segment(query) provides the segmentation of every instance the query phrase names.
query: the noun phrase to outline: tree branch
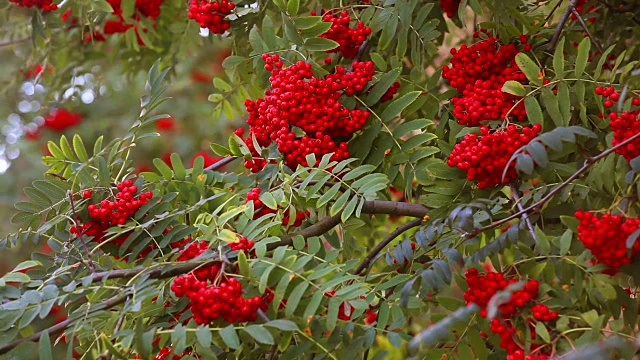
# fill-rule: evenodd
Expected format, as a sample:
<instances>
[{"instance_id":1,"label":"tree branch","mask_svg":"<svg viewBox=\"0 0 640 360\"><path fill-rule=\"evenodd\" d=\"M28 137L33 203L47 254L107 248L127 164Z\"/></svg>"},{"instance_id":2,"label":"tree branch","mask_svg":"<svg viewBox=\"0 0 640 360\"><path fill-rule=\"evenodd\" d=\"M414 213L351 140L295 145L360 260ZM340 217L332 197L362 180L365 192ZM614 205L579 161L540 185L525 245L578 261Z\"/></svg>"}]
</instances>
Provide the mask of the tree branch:
<instances>
[{"instance_id":1,"label":"tree branch","mask_svg":"<svg viewBox=\"0 0 640 360\"><path fill-rule=\"evenodd\" d=\"M585 159L583 166L563 182L557 186L545 196L537 202L528 207L521 210L503 219L477 229L471 233L465 234L465 237L471 238L483 232L500 226L508 222L532 211L540 209L559 192L565 187L571 183L585 172L596 162L607 156L622 147L630 143L635 140L640 138L640 131L626 140L608 149L593 157L589 157Z\"/></svg>"},{"instance_id":2,"label":"tree branch","mask_svg":"<svg viewBox=\"0 0 640 360\"><path fill-rule=\"evenodd\" d=\"M429 209L421 204L416 204L401 202L375 200L373 201L366 201L362 209L362 213L369 214L378 214L401 215L421 218L428 214ZM292 238L297 235L301 235L305 238L322 235L341 223L341 212L333 216L329 216L314 224L304 229L298 231L291 234L282 236L280 241L268 245L268 249L271 250L281 246L287 246L292 244Z\"/></svg>"},{"instance_id":3,"label":"tree branch","mask_svg":"<svg viewBox=\"0 0 640 360\"><path fill-rule=\"evenodd\" d=\"M5 42L1 42L0 45L0 47L3 47L10 46L25 42L30 40L32 38L30 37L25 37L25 38L10 40Z\"/></svg>"},{"instance_id":4,"label":"tree branch","mask_svg":"<svg viewBox=\"0 0 640 360\"><path fill-rule=\"evenodd\" d=\"M212 265L221 261L219 260L208 260L205 261L182 263L178 265L170 265L171 268L164 267L151 270L147 272L149 279L162 279L169 278L187 273L197 268ZM101 272L97 272L92 275L92 282L102 281L104 279L131 278L149 269L145 267L137 267L137 268L118 270L113 270Z\"/></svg>"},{"instance_id":5,"label":"tree branch","mask_svg":"<svg viewBox=\"0 0 640 360\"><path fill-rule=\"evenodd\" d=\"M203 169L205 170L209 170L213 171L218 169L230 163L239 157L235 156L229 156L231 157L226 157L207 167Z\"/></svg>"},{"instance_id":6,"label":"tree branch","mask_svg":"<svg viewBox=\"0 0 640 360\"><path fill-rule=\"evenodd\" d=\"M556 27L556 29L550 41L549 52L544 54L546 55L541 62L544 63L546 59L550 54L554 53L561 35L564 27L572 11L575 7L578 0L570 0L569 4L567 8L562 15Z\"/></svg>"},{"instance_id":7,"label":"tree branch","mask_svg":"<svg viewBox=\"0 0 640 360\"><path fill-rule=\"evenodd\" d=\"M583 28L583 29L587 34L591 41L596 47L600 53L604 52L602 47L599 42L593 35L588 28L584 20L581 16L575 9L576 8L572 8L571 10L573 14L577 17L577 19Z\"/></svg>"},{"instance_id":8,"label":"tree branch","mask_svg":"<svg viewBox=\"0 0 640 360\"><path fill-rule=\"evenodd\" d=\"M63 331L69 327L74 322L80 319L84 318L84 313L83 315L72 319L67 319L50 327L26 337L0 347L0 355L8 352L25 342L33 342L38 341L41 335L45 333L51 336ZM126 301L129 296L129 294L115 296L97 304L95 307L99 308L95 311L109 309Z\"/></svg>"},{"instance_id":9,"label":"tree branch","mask_svg":"<svg viewBox=\"0 0 640 360\"><path fill-rule=\"evenodd\" d=\"M415 227L420 226L423 220L422 218L418 218L404 224L395 229L394 231L386 236L362 261L354 271L354 275L359 275L368 267L371 262L376 256L379 253L392 241L403 233Z\"/></svg>"}]
</instances>

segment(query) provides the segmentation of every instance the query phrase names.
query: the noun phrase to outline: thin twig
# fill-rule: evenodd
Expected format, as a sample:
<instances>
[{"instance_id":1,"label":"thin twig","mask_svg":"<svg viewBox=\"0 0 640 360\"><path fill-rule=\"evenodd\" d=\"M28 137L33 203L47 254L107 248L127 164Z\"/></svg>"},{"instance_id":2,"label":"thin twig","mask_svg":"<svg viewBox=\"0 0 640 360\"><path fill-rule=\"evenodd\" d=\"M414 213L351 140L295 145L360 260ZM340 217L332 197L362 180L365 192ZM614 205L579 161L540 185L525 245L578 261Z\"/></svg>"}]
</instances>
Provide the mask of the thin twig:
<instances>
[{"instance_id":1,"label":"thin twig","mask_svg":"<svg viewBox=\"0 0 640 360\"><path fill-rule=\"evenodd\" d=\"M600 53L604 52L602 47L599 42L593 35L588 28L586 22L585 24L584 20L576 10L577 9L573 8L571 10L573 14L577 17L578 22L580 23L583 28L583 29L587 34L591 41L596 47Z\"/></svg>"},{"instance_id":2,"label":"thin twig","mask_svg":"<svg viewBox=\"0 0 640 360\"><path fill-rule=\"evenodd\" d=\"M570 184L585 172L596 162L607 156L622 147L639 138L640 138L640 134L639 132L626 140L608 149L593 157L589 157L585 159L583 166L563 182L557 186L545 196L537 202L528 207L517 212L503 219L477 229L471 233L465 234L465 238L472 238L483 232L500 226L508 222L532 211L540 209L559 192L565 187Z\"/></svg>"},{"instance_id":3,"label":"thin twig","mask_svg":"<svg viewBox=\"0 0 640 360\"><path fill-rule=\"evenodd\" d=\"M511 195L513 198L519 211L521 211L524 209L522 204L520 200L521 200L520 194L518 189L514 183L511 183L510 186L511 191ZM528 214L524 213L522 217L525 222L533 240L535 240L536 239L535 230L529 218Z\"/></svg>"},{"instance_id":4,"label":"thin twig","mask_svg":"<svg viewBox=\"0 0 640 360\"><path fill-rule=\"evenodd\" d=\"M549 21L555 12L559 7L564 0L558 0L558 1L554 7L552 9L548 15L545 19L545 24Z\"/></svg>"},{"instance_id":5,"label":"thin twig","mask_svg":"<svg viewBox=\"0 0 640 360\"><path fill-rule=\"evenodd\" d=\"M382 251L386 246L403 233L415 227L420 226L423 220L422 218L418 218L404 224L400 226L395 230L391 233L386 236L362 261L354 271L354 275L359 275L366 269L367 269L372 260L376 257L376 255Z\"/></svg>"},{"instance_id":6,"label":"thin twig","mask_svg":"<svg viewBox=\"0 0 640 360\"><path fill-rule=\"evenodd\" d=\"M226 157L207 167L203 169L205 170L209 170L213 171L218 169L225 165L226 165L238 158L235 156L229 156L231 157Z\"/></svg>"}]
</instances>

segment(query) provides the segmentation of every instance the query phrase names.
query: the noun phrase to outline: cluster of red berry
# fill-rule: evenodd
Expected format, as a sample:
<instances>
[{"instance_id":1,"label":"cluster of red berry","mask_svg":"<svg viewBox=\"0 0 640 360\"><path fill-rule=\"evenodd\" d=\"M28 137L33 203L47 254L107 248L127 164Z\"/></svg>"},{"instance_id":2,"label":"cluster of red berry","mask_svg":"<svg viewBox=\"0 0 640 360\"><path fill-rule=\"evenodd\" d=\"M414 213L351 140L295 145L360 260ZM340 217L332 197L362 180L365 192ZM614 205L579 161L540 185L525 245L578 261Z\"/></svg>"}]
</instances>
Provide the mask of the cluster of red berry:
<instances>
[{"instance_id":1,"label":"cluster of red berry","mask_svg":"<svg viewBox=\"0 0 640 360\"><path fill-rule=\"evenodd\" d=\"M640 110L636 110L631 112L623 112L620 114L614 112L610 113L610 124L613 134L612 146L615 146L625 141L640 132ZM615 152L623 156L628 162L640 155L640 139L636 139L617 149ZM636 98L634 101L639 99Z\"/></svg>"},{"instance_id":2,"label":"cluster of red berry","mask_svg":"<svg viewBox=\"0 0 640 360\"><path fill-rule=\"evenodd\" d=\"M581 222L577 228L578 234L578 238L584 245L595 257L597 261L615 269L632 262L632 257L640 251L640 241L636 241L631 249L626 248L626 241L628 237L640 227L640 219L632 218L625 218L620 215L613 215L605 214L600 217L592 212L579 210L575 212L575 217Z\"/></svg>"},{"instance_id":3,"label":"cluster of red berry","mask_svg":"<svg viewBox=\"0 0 640 360\"><path fill-rule=\"evenodd\" d=\"M27 80L35 79L35 78L43 73L45 69L43 65L39 63L35 65L26 69L27 70L21 70L20 72L24 75L24 79ZM53 66L49 64L46 69L48 73L52 73L53 71Z\"/></svg>"},{"instance_id":4,"label":"cluster of red berry","mask_svg":"<svg viewBox=\"0 0 640 360\"><path fill-rule=\"evenodd\" d=\"M190 242L188 246L183 249L177 259L177 261L187 261L196 258L210 248L208 243L205 241L196 241L194 242ZM197 268L192 273L195 279L201 281L214 281L218 275L221 269L221 265L218 263L214 263L214 264Z\"/></svg>"},{"instance_id":5,"label":"cluster of red berry","mask_svg":"<svg viewBox=\"0 0 640 360\"><path fill-rule=\"evenodd\" d=\"M520 52L515 44L500 45L496 38L489 36L489 38L469 46L463 45L458 49L452 49L451 66L443 66L442 77L448 81L450 85L456 89L460 95L452 99L453 113L459 123L468 126L475 126L486 120L496 120L505 118L509 112L511 119L517 121L526 121L526 112L523 102L515 106L519 97L501 91L505 82L511 80L521 82L526 82L526 76L520 70L515 61L515 56ZM526 36L522 36L521 40L526 40ZM488 33L484 28L481 32Z\"/></svg>"},{"instance_id":6,"label":"cluster of red berry","mask_svg":"<svg viewBox=\"0 0 640 360\"><path fill-rule=\"evenodd\" d=\"M44 122L43 127L59 132L64 130L68 128L79 124L83 117L81 114L73 112L67 110L62 108L59 108L52 111L44 118Z\"/></svg>"},{"instance_id":7,"label":"cluster of red berry","mask_svg":"<svg viewBox=\"0 0 640 360\"><path fill-rule=\"evenodd\" d=\"M453 18L458 10L461 0L440 0L440 6L443 11L449 18Z\"/></svg>"},{"instance_id":8,"label":"cluster of red berry","mask_svg":"<svg viewBox=\"0 0 640 360\"><path fill-rule=\"evenodd\" d=\"M189 18L198 22L201 28L207 28L211 32L215 34L223 34L230 26L230 22L224 18L235 9L235 4L231 3L227 0L218 1L202 0L191 0L189 7L188 16Z\"/></svg>"},{"instance_id":9,"label":"cluster of red berry","mask_svg":"<svg viewBox=\"0 0 640 360\"><path fill-rule=\"evenodd\" d=\"M491 133L489 127L481 127L481 137L474 133L467 134L460 143L456 144L446 163L452 167L456 167L467 173L467 179L471 181L477 181L480 189L492 187L501 184L505 184L517 178L514 160L508 163L515 151L527 144L541 131L541 125L535 124L531 127L523 127L519 130L515 125L510 125L503 131L496 131ZM507 170L503 179L505 166Z\"/></svg>"},{"instance_id":10,"label":"cluster of red berry","mask_svg":"<svg viewBox=\"0 0 640 360\"><path fill-rule=\"evenodd\" d=\"M253 202L255 211L254 215L254 219L257 219L265 215L275 213L278 211L276 209L272 209L264 205L262 201L259 199L261 192L261 188L253 188L247 193L246 202ZM300 211L296 213L294 221L290 225L290 218L288 214L283 217L282 224L286 226L289 225L293 227L297 227L301 225L304 220L310 215L310 211Z\"/></svg>"},{"instance_id":11,"label":"cluster of red berry","mask_svg":"<svg viewBox=\"0 0 640 360\"><path fill-rule=\"evenodd\" d=\"M188 307L192 312L194 320L199 324L208 324L220 318L224 319L227 323L256 321L258 310L266 311L274 296L273 292L267 291L261 296L256 296L244 299L242 286L235 277L222 273L222 267L218 262L214 264L198 268L188 274L176 277L172 282L171 289L177 297L186 297L190 300ZM209 249L209 244L204 241L197 241L189 244L180 254L176 260L184 261L196 258ZM230 244L231 250L239 250L247 252L253 247L254 243L243 237L239 242Z\"/></svg>"},{"instance_id":12,"label":"cluster of red berry","mask_svg":"<svg viewBox=\"0 0 640 360\"><path fill-rule=\"evenodd\" d=\"M284 158L284 163L293 170L299 165L307 166L306 155L313 153L317 159L328 153L334 153L331 160L339 161L345 159L349 156L347 140L357 131L362 128L370 116L370 112L357 109L349 109L339 102L341 95L352 96L357 92L361 92L374 75L374 62L353 62L352 71L348 72L341 66L337 66L334 73L327 75L323 78L315 78L311 70L311 64L299 61L285 69L277 53L273 55L265 54L261 57L266 62L265 69L273 73L269 79L272 89L265 91L265 97L254 101L248 99L245 103L249 116L247 122L250 127L250 134L244 141L255 156L253 160L246 160L244 165L253 172L259 172L267 162L260 158L253 145L252 134L260 146L266 147L275 142L278 150ZM305 132L301 137L294 132L294 127Z\"/></svg>"},{"instance_id":13,"label":"cluster of red berry","mask_svg":"<svg viewBox=\"0 0 640 360\"><path fill-rule=\"evenodd\" d=\"M266 311L274 295L255 296L250 298L244 298L242 286L235 277L228 277L220 272L217 279L211 282L197 280L194 274L183 275L175 278L170 289L179 297L186 297L190 300L189 307L192 311L194 320L199 324L208 324L220 318L229 323L253 321L257 319L258 310Z\"/></svg>"},{"instance_id":14,"label":"cluster of red berry","mask_svg":"<svg viewBox=\"0 0 640 360\"><path fill-rule=\"evenodd\" d=\"M93 241L100 242L104 241L105 230L113 226L123 225L136 213L138 209L148 202L153 196L153 192L146 192L138 194L138 187L133 185L133 181L129 179L121 183L117 184L118 191L115 195L115 199L112 201L105 199L96 204L89 204L87 208L90 220L81 225L71 227L70 232L77 235L86 235L92 237ZM82 198L89 199L92 197L92 193L89 189L82 192ZM121 245L126 240L127 234L116 239L115 243Z\"/></svg>"},{"instance_id":15,"label":"cluster of red berry","mask_svg":"<svg viewBox=\"0 0 640 360\"><path fill-rule=\"evenodd\" d=\"M254 242L245 237L241 237L238 242L235 242L229 243L231 250L236 251L242 251L246 253L249 253L255 244Z\"/></svg>"},{"instance_id":16,"label":"cluster of red berry","mask_svg":"<svg viewBox=\"0 0 640 360\"><path fill-rule=\"evenodd\" d=\"M487 306L494 295L499 291L503 290L511 284L519 282L515 279L505 279L502 273L489 271L486 275L479 275L478 270L473 268L466 271L465 276L467 284L469 288L464 294L464 298L467 304L474 303L480 307L480 314L483 318L487 316ZM538 296L539 284L537 280L529 280L522 290L513 292L510 301L499 306L500 312L503 318L509 318L514 315L517 310L526 306Z\"/></svg>"},{"instance_id":17,"label":"cluster of red berry","mask_svg":"<svg viewBox=\"0 0 640 360\"><path fill-rule=\"evenodd\" d=\"M95 221L107 227L119 225L123 225L144 205L153 197L153 193L149 191L137 195L139 188L133 185L133 181L130 179L116 185L118 192L115 193L115 201L110 201L104 198L100 203L88 205L89 216Z\"/></svg>"},{"instance_id":18,"label":"cluster of red berry","mask_svg":"<svg viewBox=\"0 0 640 360\"><path fill-rule=\"evenodd\" d=\"M635 135L640 131L640 109L621 113L613 112L609 113L610 124L614 137L611 146L615 146ZM603 104L605 108L612 108L614 104L620 100L620 93L616 91L614 87L608 87L596 86L595 93L606 99ZM622 155L625 159L629 161L636 157L640 156L640 139L637 139L616 150L616 153ZM636 97L631 100L631 105L636 106L640 106L640 98ZM603 117L600 113L598 116Z\"/></svg>"},{"instance_id":19,"label":"cluster of red berry","mask_svg":"<svg viewBox=\"0 0 640 360\"><path fill-rule=\"evenodd\" d=\"M525 350L514 340L514 336L517 336L518 333L514 327L508 322L503 322L496 318L493 318L490 325L490 330L495 333L500 337L500 347L504 349L508 354L505 360L547 360L552 359L549 355L543 352L536 352L541 346L537 344L532 344L530 350L530 354L525 354ZM535 327L530 324L529 325L532 340L536 339L536 334Z\"/></svg>"},{"instance_id":20,"label":"cluster of red berry","mask_svg":"<svg viewBox=\"0 0 640 360\"><path fill-rule=\"evenodd\" d=\"M35 7L39 8L46 12L56 10L59 6L56 4L52 4L52 0L8 0L20 7L30 8Z\"/></svg>"},{"instance_id":21,"label":"cluster of red berry","mask_svg":"<svg viewBox=\"0 0 640 360\"><path fill-rule=\"evenodd\" d=\"M359 49L371 33L372 29L368 27L361 21L357 21L355 28L350 28L351 18L347 11L336 12L321 10L321 15L323 15L323 21L332 23L331 28L325 33L318 37L336 41L340 45L336 48L326 52L333 53L341 52L343 57L348 59L352 59L356 57ZM311 12L311 16L316 16L317 12L315 10Z\"/></svg>"},{"instance_id":22,"label":"cluster of red berry","mask_svg":"<svg viewBox=\"0 0 640 360\"><path fill-rule=\"evenodd\" d=\"M523 289L513 292L509 301L498 306L502 319L497 318L491 319L490 330L501 337L500 345L509 355L508 359L539 360L548 359L547 355L543 354L529 355L525 356L523 348L513 339L517 332L513 325L512 318L518 310L526 308L538 297L539 289L539 284L537 280L530 280L525 284ZM464 294L464 298L467 304L474 303L480 307L480 314L483 318L487 316L487 307L492 297L498 292L503 290L511 284L516 283L517 279L505 279L504 274L492 271L488 271L486 275L479 275L478 269L470 269L465 272L466 281L469 287ZM546 305L536 304L532 307L533 319L540 321L555 321L558 317L558 313L550 310ZM532 329L532 339L535 339L535 327L531 326L532 319L529 324ZM539 345L533 344L531 349L535 350Z\"/></svg>"},{"instance_id":23,"label":"cluster of red berry","mask_svg":"<svg viewBox=\"0 0 640 360\"><path fill-rule=\"evenodd\" d=\"M381 96L380 102L386 102L392 100L394 96L398 91L400 87L400 83L396 81L392 85L385 93L382 97Z\"/></svg>"}]
</instances>

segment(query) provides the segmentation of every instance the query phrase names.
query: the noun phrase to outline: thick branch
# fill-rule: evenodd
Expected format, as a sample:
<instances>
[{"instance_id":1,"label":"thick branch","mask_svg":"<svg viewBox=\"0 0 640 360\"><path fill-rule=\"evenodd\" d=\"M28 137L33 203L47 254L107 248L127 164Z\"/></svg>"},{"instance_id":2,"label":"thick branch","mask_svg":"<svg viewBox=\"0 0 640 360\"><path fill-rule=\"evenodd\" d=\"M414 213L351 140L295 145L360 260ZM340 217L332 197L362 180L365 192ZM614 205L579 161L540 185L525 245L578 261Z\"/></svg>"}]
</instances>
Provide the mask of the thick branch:
<instances>
[{"instance_id":1,"label":"thick branch","mask_svg":"<svg viewBox=\"0 0 640 360\"><path fill-rule=\"evenodd\" d=\"M392 233L388 234L363 260L354 271L354 275L359 275L366 269L367 269L372 260L392 241L403 233L415 227L420 226L423 220L422 218L418 218L404 224L395 229Z\"/></svg>"},{"instance_id":2,"label":"thick branch","mask_svg":"<svg viewBox=\"0 0 640 360\"><path fill-rule=\"evenodd\" d=\"M374 201L366 201L362 209L362 213L369 214L378 214L401 215L421 218L428 214L429 209L421 204L416 204L390 201L376 200ZM306 228L288 235L282 236L279 242L269 244L268 249L274 249L280 246L286 246L291 245L293 236L300 235L306 238L309 237L322 235L341 223L341 212L333 216L327 217L316 223Z\"/></svg>"},{"instance_id":3,"label":"thick branch","mask_svg":"<svg viewBox=\"0 0 640 360\"><path fill-rule=\"evenodd\" d=\"M69 327L74 322L80 319L84 318L84 313L83 315L72 319L67 319L50 327L26 337L0 347L0 355L8 352L25 342L33 342L38 341L41 335L45 333L51 336L63 331ZM125 294L126 295L119 295L115 296L97 304L98 310L103 310L111 308L125 302L129 295Z\"/></svg>"},{"instance_id":4,"label":"thick branch","mask_svg":"<svg viewBox=\"0 0 640 360\"><path fill-rule=\"evenodd\" d=\"M604 158L618 149L626 145L639 138L640 138L640 132L612 147L593 157L589 157L585 159L583 166L563 182L557 186L545 196L537 202L528 207L517 212L503 219L477 229L471 233L466 234L464 237L471 238L483 232L500 226L508 222L532 211L541 209L543 206L565 187L570 184L585 172L596 162Z\"/></svg>"}]
</instances>

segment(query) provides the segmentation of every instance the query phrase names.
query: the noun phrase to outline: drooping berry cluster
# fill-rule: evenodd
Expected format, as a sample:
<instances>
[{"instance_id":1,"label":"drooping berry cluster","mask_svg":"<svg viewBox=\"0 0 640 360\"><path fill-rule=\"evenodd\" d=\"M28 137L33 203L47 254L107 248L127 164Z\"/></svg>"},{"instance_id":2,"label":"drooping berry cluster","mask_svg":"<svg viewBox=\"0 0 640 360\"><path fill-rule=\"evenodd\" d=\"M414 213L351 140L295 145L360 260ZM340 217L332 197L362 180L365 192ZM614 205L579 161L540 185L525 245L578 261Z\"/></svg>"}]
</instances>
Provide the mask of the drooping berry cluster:
<instances>
[{"instance_id":1,"label":"drooping berry cluster","mask_svg":"<svg viewBox=\"0 0 640 360\"><path fill-rule=\"evenodd\" d=\"M440 6L443 11L449 18L453 18L457 12L460 4L462 0L440 0Z\"/></svg>"},{"instance_id":2,"label":"drooping berry cluster","mask_svg":"<svg viewBox=\"0 0 640 360\"><path fill-rule=\"evenodd\" d=\"M480 189L492 187L501 184L505 184L515 179L517 175L514 161L508 163L515 151L527 144L542 130L540 124L535 124L531 127L522 127L520 131L515 125L510 125L503 131L498 131L491 133L489 127L480 127L481 135L470 133L464 136L463 140L454 146L453 150L448 159L447 164L452 167L456 167L467 173L467 179L471 181L477 181ZM507 169L503 180L503 174L506 167Z\"/></svg>"},{"instance_id":3,"label":"drooping berry cluster","mask_svg":"<svg viewBox=\"0 0 640 360\"><path fill-rule=\"evenodd\" d=\"M58 7L58 5L52 3L52 0L8 0L20 7L30 8L35 7L39 8L46 12L56 10Z\"/></svg>"},{"instance_id":4,"label":"drooping berry cluster","mask_svg":"<svg viewBox=\"0 0 640 360\"><path fill-rule=\"evenodd\" d=\"M640 219L634 218L625 218L620 215L612 215L606 214L599 216L594 213L587 211L575 211L575 217L581 222L577 229L578 233L578 238L584 245L595 257L597 261L615 269L632 262L632 258L640 251L640 241L636 241L631 249L626 248L626 241L628 237L640 227Z\"/></svg>"},{"instance_id":5,"label":"drooping berry cluster","mask_svg":"<svg viewBox=\"0 0 640 360\"><path fill-rule=\"evenodd\" d=\"M513 339L518 333L514 327L512 318L517 312L522 311L530 305L537 299L539 291L539 284L537 280L530 280L525 284L523 289L513 292L509 301L498 306L501 317L492 319L489 329L500 336L500 346L507 352L509 360L539 360L548 359L547 355L543 353L525 355L524 349ZM487 317L487 307L492 297L498 292L503 290L511 284L519 281L515 279L506 279L502 273L488 271L486 275L479 275L478 269L468 269L465 274L468 289L464 294L464 298L467 304L474 303L480 307L480 317ZM558 313L550 310L545 304L535 304L531 309L533 318L538 321L555 321L558 317ZM536 338L534 321L529 319L529 325L531 329L532 339ZM540 345L532 344L531 351L535 350Z\"/></svg>"},{"instance_id":6,"label":"drooping berry cluster","mask_svg":"<svg viewBox=\"0 0 640 360\"><path fill-rule=\"evenodd\" d=\"M278 211L276 209L272 209L264 205L262 201L259 199L261 192L261 188L253 188L247 193L246 202L253 202L255 211L254 214L254 219L257 219L265 215L270 214L276 213ZM310 211L300 211L296 213L294 221L290 225L290 218L287 211L285 216L283 217L282 224L286 226L289 225L293 227L297 227L301 225L304 220L310 215Z\"/></svg>"},{"instance_id":7,"label":"drooping berry cluster","mask_svg":"<svg viewBox=\"0 0 640 360\"><path fill-rule=\"evenodd\" d=\"M188 16L189 18L198 22L201 28L207 28L211 32L215 34L223 34L230 26L230 21L225 19L227 15L231 14L235 8L235 4L231 3L227 0L218 1L200 0L191 0L189 7Z\"/></svg>"},{"instance_id":8,"label":"drooping berry cluster","mask_svg":"<svg viewBox=\"0 0 640 360\"><path fill-rule=\"evenodd\" d=\"M360 48L364 42L371 33L372 29L368 27L361 21L357 21L355 28L350 28L351 18L347 11L334 12L322 10L323 21L332 23L331 28L325 33L318 37L336 41L340 45L336 48L326 52L333 53L341 52L343 57L349 59L355 58ZM318 13L314 10L310 14L314 16Z\"/></svg>"},{"instance_id":9,"label":"drooping berry cluster","mask_svg":"<svg viewBox=\"0 0 640 360\"><path fill-rule=\"evenodd\" d=\"M275 143L287 166L293 170L299 165L307 166L306 155L313 153L319 159L325 154L334 153L331 160L343 160L349 156L347 140L357 131L363 127L370 115L368 111L347 108L338 100L342 95L351 96L362 91L374 75L374 62L354 62L349 72L341 66L337 66L334 73L327 75L323 78L315 78L311 70L311 64L300 61L285 69L278 55L264 54L262 58L266 62L265 69L273 73L269 79L272 89L265 91L265 97L255 101L247 100L245 104L249 115L247 122L250 127L250 135L243 140L254 154L254 160L245 160L245 166L255 172L260 171L266 162L260 158L253 145L252 134L256 139L258 144L263 147ZM295 133L300 129L305 134Z\"/></svg>"},{"instance_id":10,"label":"drooping berry cluster","mask_svg":"<svg viewBox=\"0 0 640 360\"><path fill-rule=\"evenodd\" d=\"M453 114L460 124L468 126L475 126L486 120L496 120L505 118L509 112L510 119L517 121L526 121L526 113L523 103L515 105L519 97L502 92L502 88L505 82L511 80L521 82L526 81L526 76L520 70L515 61L515 56L520 52L515 44L500 45L496 38L490 36L489 38L469 46L463 45L458 49L452 49L451 65L443 67L442 77L448 81L450 85L458 91L459 96L452 98L452 104L454 105Z\"/></svg>"},{"instance_id":11,"label":"drooping berry cluster","mask_svg":"<svg viewBox=\"0 0 640 360\"><path fill-rule=\"evenodd\" d=\"M59 108L52 111L47 115L45 117L43 127L59 132L76 125L80 123L82 119L82 115L78 113L72 112L62 108Z\"/></svg>"}]
</instances>

